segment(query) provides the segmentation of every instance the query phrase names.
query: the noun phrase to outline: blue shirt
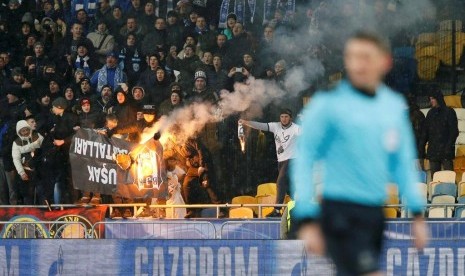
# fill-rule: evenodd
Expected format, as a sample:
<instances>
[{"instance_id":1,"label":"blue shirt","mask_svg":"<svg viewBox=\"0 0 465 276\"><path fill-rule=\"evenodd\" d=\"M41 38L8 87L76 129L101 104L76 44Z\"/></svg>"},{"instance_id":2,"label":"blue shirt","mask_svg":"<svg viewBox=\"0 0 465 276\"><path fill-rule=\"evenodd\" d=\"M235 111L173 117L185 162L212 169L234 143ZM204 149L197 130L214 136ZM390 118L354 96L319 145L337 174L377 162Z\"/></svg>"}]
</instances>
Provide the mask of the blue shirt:
<instances>
[{"instance_id":1,"label":"blue shirt","mask_svg":"<svg viewBox=\"0 0 465 276\"><path fill-rule=\"evenodd\" d=\"M408 118L407 104L401 96L382 84L377 88L375 96L371 97L355 90L347 81L342 81L333 91L316 94L304 112L301 124L301 134L297 141L296 158L291 161L291 175L296 204L295 215L299 218L316 218L319 214L319 206L315 203L315 189L313 181L312 170L315 163L321 161L323 169L323 183L322 198L370 206L382 206L387 198L387 183L397 183L400 193L406 200L407 207L414 213L423 211L423 201L418 190L419 175L415 166L415 148L412 128Z\"/></svg>"}]
</instances>

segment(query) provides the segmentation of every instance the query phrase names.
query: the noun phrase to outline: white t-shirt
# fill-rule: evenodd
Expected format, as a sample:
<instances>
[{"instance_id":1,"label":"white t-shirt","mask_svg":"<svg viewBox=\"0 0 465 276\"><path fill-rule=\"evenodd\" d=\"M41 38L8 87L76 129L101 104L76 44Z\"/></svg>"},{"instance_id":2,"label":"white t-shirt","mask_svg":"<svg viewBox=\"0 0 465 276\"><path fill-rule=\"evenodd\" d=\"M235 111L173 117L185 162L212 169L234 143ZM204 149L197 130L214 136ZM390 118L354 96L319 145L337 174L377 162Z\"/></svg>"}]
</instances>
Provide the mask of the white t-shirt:
<instances>
[{"instance_id":1,"label":"white t-shirt","mask_svg":"<svg viewBox=\"0 0 465 276\"><path fill-rule=\"evenodd\" d=\"M269 131L273 133L275 141L276 147L277 158L278 162L285 161L294 158L295 145L298 135L300 135L300 126L294 123L290 123L292 124L285 129L280 122L269 122L268 125Z\"/></svg>"}]
</instances>

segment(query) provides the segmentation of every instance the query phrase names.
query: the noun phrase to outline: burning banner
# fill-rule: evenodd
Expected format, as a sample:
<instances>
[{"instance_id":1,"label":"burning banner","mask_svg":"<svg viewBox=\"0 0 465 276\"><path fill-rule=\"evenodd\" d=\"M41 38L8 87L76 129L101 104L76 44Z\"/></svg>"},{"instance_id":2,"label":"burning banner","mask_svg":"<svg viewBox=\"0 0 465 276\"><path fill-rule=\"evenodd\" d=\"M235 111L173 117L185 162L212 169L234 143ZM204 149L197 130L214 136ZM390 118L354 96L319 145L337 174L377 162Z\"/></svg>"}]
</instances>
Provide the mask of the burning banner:
<instances>
[{"instance_id":1,"label":"burning banner","mask_svg":"<svg viewBox=\"0 0 465 276\"><path fill-rule=\"evenodd\" d=\"M163 149L160 143L152 139L143 144L139 144L131 143L121 139L115 138L109 138L90 129L80 129L73 138L70 150L70 159L72 170L73 187L82 191L95 192L99 192L103 194L117 194L126 198L137 198L166 197L167 192L166 175L163 159Z\"/></svg>"}]
</instances>

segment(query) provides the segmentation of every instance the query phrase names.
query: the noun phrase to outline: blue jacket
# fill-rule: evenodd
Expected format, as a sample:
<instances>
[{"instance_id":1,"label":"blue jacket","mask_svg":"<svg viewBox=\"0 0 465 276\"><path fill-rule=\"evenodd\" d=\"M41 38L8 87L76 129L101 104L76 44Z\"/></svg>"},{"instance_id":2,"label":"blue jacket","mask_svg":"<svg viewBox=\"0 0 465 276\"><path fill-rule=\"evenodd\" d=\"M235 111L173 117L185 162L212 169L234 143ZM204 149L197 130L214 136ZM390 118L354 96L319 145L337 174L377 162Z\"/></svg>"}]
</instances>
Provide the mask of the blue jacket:
<instances>
[{"instance_id":1,"label":"blue jacket","mask_svg":"<svg viewBox=\"0 0 465 276\"><path fill-rule=\"evenodd\" d=\"M317 218L319 214L319 206L315 203L315 189L311 169L317 162L323 166L323 184L322 198L368 206L382 206L387 198L387 183L397 183L401 195L406 199L407 206L413 213L420 213L423 209L423 202L418 190L419 175L415 167L416 153L412 128L408 118L407 105L402 96L383 85L379 86L374 98L357 91L346 81L342 81L333 91L317 94L305 109L301 124L301 134L297 141L296 158L291 161L291 176L296 203L295 214L298 218Z\"/></svg>"}]
</instances>

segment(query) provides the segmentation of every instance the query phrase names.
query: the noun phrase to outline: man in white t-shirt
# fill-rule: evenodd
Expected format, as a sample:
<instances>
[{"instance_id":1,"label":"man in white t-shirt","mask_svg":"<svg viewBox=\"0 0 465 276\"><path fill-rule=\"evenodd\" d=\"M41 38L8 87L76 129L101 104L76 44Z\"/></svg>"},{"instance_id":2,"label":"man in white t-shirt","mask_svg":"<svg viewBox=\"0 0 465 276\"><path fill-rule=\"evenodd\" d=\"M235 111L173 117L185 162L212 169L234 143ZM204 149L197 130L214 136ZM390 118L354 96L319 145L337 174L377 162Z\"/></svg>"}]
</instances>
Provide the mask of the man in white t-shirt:
<instances>
[{"instance_id":1,"label":"man in white t-shirt","mask_svg":"<svg viewBox=\"0 0 465 276\"><path fill-rule=\"evenodd\" d=\"M291 109L283 109L280 113L280 122L261 123L253 121L239 120L239 123L252 128L264 131L273 132L275 140L279 174L276 182L277 184L277 196L276 203L280 204L284 203L285 194L289 191L288 161L294 157L294 148L297 136L300 134L300 127L292 121L293 118ZM278 207L268 216L280 216L279 207Z\"/></svg>"}]
</instances>

